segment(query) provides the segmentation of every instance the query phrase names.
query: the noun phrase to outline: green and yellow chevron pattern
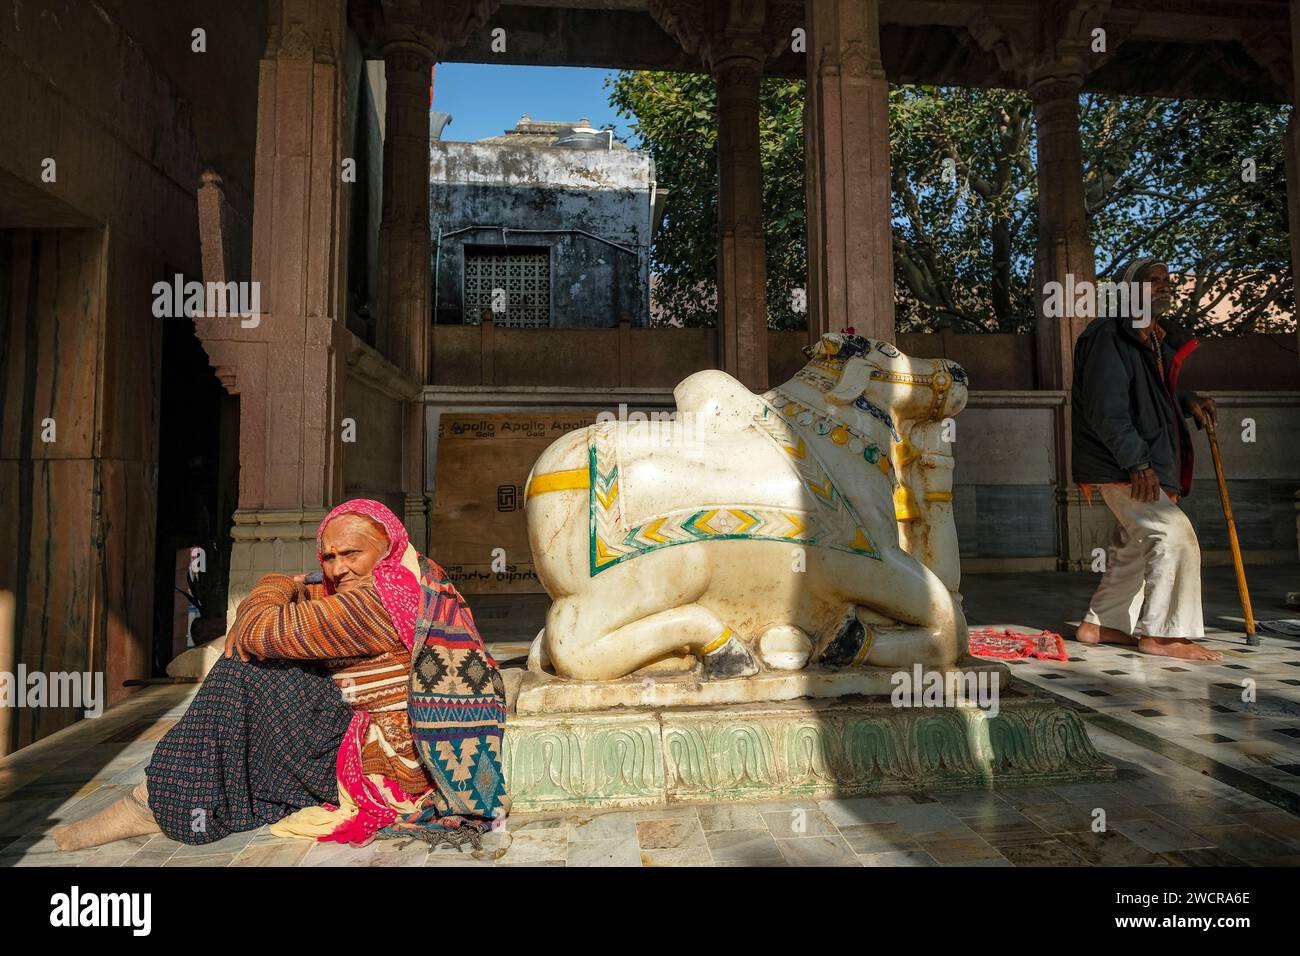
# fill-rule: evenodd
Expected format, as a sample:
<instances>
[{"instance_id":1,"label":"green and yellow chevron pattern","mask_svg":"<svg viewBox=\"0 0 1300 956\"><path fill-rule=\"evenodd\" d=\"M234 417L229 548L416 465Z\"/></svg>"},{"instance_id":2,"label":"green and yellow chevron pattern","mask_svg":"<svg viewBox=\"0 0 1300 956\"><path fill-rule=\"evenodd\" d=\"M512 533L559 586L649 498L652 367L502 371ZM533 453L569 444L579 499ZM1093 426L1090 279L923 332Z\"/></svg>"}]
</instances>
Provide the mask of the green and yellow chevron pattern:
<instances>
[{"instance_id":1,"label":"green and yellow chevron pattern","mask_svg":"<svg viewBox=\"0 0 1300 956\"><path fill-rule=\"evenodd\" d=\"M618 423L611 422L588 428L588 443L590 478L590 576L638 555L666 547L706 540L743 539L781 541L793 544L831 547L879 559L879 555L850 505L834 485L816 455L774 410L765 405L761 414L754 417L753 427L787 453L817 506L809 511L756 507L715 507L683 510L656 516L632 527L625 519L619 484L617 448L612 439Z\"/></svg>"}]
</instances>

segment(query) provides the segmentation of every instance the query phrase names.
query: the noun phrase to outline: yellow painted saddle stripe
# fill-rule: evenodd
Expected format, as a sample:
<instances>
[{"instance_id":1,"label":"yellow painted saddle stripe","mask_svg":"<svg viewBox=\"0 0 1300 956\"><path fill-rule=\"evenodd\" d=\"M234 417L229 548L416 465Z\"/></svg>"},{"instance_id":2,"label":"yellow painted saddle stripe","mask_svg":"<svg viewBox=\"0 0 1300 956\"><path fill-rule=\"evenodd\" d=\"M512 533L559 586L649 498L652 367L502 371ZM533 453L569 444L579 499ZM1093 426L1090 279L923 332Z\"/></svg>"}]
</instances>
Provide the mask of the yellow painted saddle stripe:
<instances>
[{"instance_id":1,"label":"yellow painted saddle stripe","mask_svg":"<svg viewBox=\"0 0 1300 956\"><path fill-rule=\"evenodd\" d=\"M589 471L588 467L577 468L538 475L534 475L529 483L525 493L526 500L538 495L550 492L565 490L579 490L589 488Z\"/></svg>"}]
</instances>

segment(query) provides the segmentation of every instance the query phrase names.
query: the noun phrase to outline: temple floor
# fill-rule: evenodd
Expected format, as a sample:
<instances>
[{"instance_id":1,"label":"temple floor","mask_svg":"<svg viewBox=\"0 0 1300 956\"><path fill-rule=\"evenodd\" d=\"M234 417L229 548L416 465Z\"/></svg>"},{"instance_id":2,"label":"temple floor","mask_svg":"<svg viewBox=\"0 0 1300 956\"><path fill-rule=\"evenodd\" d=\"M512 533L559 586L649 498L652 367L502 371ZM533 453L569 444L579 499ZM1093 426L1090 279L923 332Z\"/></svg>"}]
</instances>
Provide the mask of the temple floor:
<instances>
[{"instance_id":1,"label":"temple floor","mask_svg":"<svg viewBox=\"0 0 1300 956\"><path fill-rule=\"evenodd\" d=\"M154 686L94 720L85 720L0 761L0 866L568 865L572 866L887 865L1300 865L1300 641L1262 633L1260 647L1245 647L1232 569L1220 566L1203 571L1207 645L1225 654L1218 664L1198 664L1141 655L1127 647L1067 645L1070 661L1011 661L1014 677L1067 701L1083 718L1095 745L1119 771L1114 783L670 807L662 809L512 815L504 831L487 835L481 852L384 841L361 848L274 838L262 828L198 848L159 835L60 854L47 833L54 825L89 815L127 792L141 778L155 743L186 709L195 685ZM1096 582L1095 574L967 574L962 583L970 622L1071 634ZM481 629L501 664L517 667L545 612L545 597L471 596ZM1248 568L1256 619L1300 618L1283 607L1285 592L1300 590L1300 565ZM1243 680L1254 680L1254 701L1243 703ZM1105 832L1092 830L1098 808L1105 811Z\"/></svg>"}]
</instances>

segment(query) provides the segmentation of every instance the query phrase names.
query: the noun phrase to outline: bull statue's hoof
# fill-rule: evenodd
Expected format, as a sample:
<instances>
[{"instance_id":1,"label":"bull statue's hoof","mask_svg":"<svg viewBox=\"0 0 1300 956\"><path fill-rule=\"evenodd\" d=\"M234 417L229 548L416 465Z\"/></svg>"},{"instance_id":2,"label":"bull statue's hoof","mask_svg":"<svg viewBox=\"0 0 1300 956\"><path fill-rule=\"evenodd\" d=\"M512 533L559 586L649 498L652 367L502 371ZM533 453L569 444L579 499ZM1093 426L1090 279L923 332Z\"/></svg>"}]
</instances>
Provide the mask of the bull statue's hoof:
<instances>
[{"instance_id":1,"label":"bull statue's hoof","mask_svg":"<svg viewBox=\"0 0 1300 956\"><path fill-rule=\"evenodd\" d=\"M728 634L722 644L715 649L707 651L703 656L704 677L711 680L747 677L758 673L760 668L747 647L733 634Z\"/></svg>"},{"instance_id":2,"label":"bull statue's hoof","mask_svg":"<svg viewBox=\"0 0 1300 956\"><path fill-rule=\"evenodd\" d=\"M657 663L691 650L708 681L800 682L796 670L849 688L855 681L825 675L825 671L953 666L966 650L966 624L960 608L958 549L952 511L952 461L945 423L965 406L966 372L946 359L910 359L890 343L847 333L828 333L804 350L809 363L787 382L760 395L716 368L697 372L678 384L676 418L600 422L559 437L537 460L524 488L525 514L537 575L553 602L529 660L529 671L568 682L608 682L636 675L651 682L668 679Z\"/></svg>"},{"instance_id":3,"label":"bull statue's hoof","mask_svg":"<svg viewBox=\"0 0 1300 956\"><path fill-rule=\"evenodd\" d=\"M771 670L780 671L796 671L805 667L809 661L812 648L812 640L802 630L791 625L777 625L765 631L760 637L758 643L758 654L764 666Z\"/></svg>"},{"instance_id":4,"label":"bull statue's hoof","mask_svg":"<svg viewBox=\"0 0 1300 956\"><path fill-rule=\"evenodd\" d=\"M870 648L873 631L870 625L864 625L852 612L844 617L837 630L817 655L817 662L824 667L835 668L850 667L862 664Z\"/></svg>"}]
</instances>

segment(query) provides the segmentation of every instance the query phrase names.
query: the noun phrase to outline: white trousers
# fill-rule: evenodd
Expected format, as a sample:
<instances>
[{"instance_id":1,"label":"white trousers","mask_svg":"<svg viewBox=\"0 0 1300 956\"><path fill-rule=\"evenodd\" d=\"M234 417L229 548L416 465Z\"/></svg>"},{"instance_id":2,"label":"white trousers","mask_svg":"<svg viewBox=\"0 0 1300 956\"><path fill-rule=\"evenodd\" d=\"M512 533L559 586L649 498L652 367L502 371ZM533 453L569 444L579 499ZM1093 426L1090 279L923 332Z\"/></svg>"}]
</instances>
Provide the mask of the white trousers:
<instances>
[{"instance_id":1,"label":"white trousers","mask_svg":"<svg viewBox=\"0 0 1300 956\"><path fill-rule=\"evenodd\" d=\"M1118 522L1107 555L1106 569L1083 620L1138 636L1203 638L1204 634L1201 594L1199 543L1189 519L1162 490L1156 502L1141 502L1133 499L1127 485L1098 489Z\"/></svg>"}]
</instances>

